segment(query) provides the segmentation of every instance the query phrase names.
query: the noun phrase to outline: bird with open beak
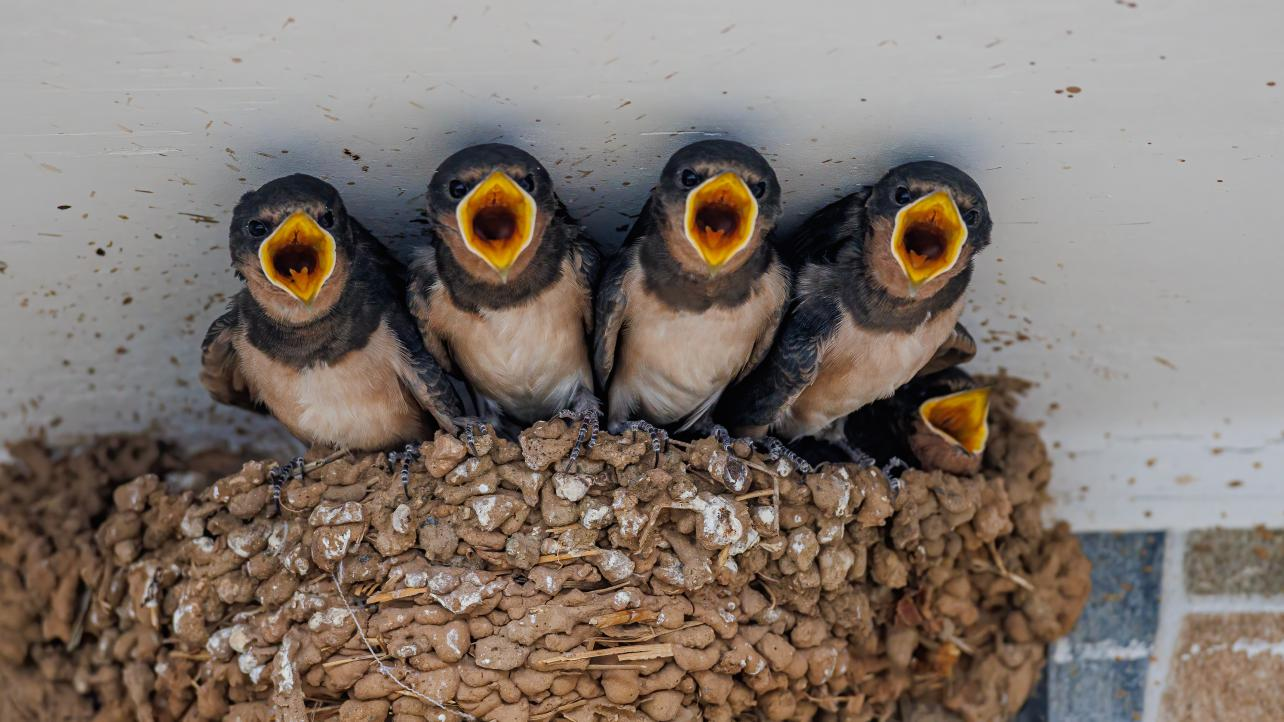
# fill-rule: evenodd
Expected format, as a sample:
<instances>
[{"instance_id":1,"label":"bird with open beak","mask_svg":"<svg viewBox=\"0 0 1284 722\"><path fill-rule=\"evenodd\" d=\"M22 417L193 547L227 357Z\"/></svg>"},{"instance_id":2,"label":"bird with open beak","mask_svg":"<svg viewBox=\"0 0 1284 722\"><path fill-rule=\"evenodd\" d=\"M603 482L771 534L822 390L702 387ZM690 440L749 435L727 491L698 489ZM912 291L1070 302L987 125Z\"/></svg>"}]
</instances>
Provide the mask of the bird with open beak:
<instances>
[{"instance_id":1,"label":"bird with open beak","mask_svg":"<svg viewBox=\"0 0 1284 722\"><path fill-rule=\"evenodd\" d=\"M980 385L962 369L952 368L913 379L891 397L870 404L849 415L844 423L845 439L851 448L860 449L882 464L901 459L918 468L929 471L938 470L957 475L975 475L980 468L989 433L988 420L990 389Z\"/></svg>"},{"instance_id":2,"label":"bird with open beak","mask_svg":"<svg viewBox=\"0 0 1284 722\"><path fill-rule=\"evenodd\" d=\"M975 255L989 243L992 221L981 188L965 173L945 163L924 160L895 167L877 183L833 203L809 218L786 246L798 268L796 296L770 355L749 378L729 392L721 410L732 429L755 437L770 432L790 440L810 434L834 442L842 440L842 418L869 403L887 397L920 372L968 360L975 352L975 343L958 322Z\"/></svg>"},{"instance_id":3,"label":"bird with open beak","mask_svg":"<svg viewBox=\"0 0 1284 722\"><path fill-rule=\"evenodd\" d=\"M775 172L760 154L742 143L714 139L685 146L670 158L625 242L603 276L596 301L595 370L607 396L609 425L614 431L629 425L652 433L657 445L663 436L655 429L704 433L714 430L711 413L726 387L749 372L767 352L782 317L790 292L790 273L769 239L781 210L781 191Z\"/></svg>"},{"instance_id":4,"label":"bird with open beak","mask_svg":"<svg viewBox=\"0 0 1284 722\"><path fill-rule=\"evenodd\" d=\"M506 144L486 144L464 148L446 159L434 173L427 191L427 211L432 233L426 238L389 244L391 252L409 269L408 304L427 348L445 368L463 377L471 387L475 413L461 424L470 443L475 425L485 434L485 424L499 422L513 432L538 420L561 416L580 420L580 437L571 455L577 456L586 438L590 447L595 443L600 405L594 393L588 340L593 327L592 294L600 256L594 243L558 200L548 171L530 153Z\"/></svg>"},{"instance_id":5,"label":"bird with open beak","mask_svg":"<svg viewBox=\"0 0 1284 722\"><path fill-rule=\"evenodd\" d=\"M232 266L245 287L231 300L227 312L213 322L203 342L201 382L217 402L271 413L303 442L353 450L379 450L424 439L437 425L453 432L452 419L460 414L459 399L437 363L427 352L404 305L404 297L375 238L348 214L338 192L326 182L307 175L290 175L245 194L235 208L229 235Z\"/></svg>"}]
</instances>

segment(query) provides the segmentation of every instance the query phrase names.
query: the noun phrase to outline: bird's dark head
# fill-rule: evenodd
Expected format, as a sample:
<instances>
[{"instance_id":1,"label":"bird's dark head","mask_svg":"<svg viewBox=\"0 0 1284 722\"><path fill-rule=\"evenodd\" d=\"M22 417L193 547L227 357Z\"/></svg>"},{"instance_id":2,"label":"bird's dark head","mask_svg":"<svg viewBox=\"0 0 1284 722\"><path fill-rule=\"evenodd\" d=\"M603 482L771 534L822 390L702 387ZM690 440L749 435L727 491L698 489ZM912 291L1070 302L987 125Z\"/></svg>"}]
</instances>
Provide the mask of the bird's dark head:
<instances>
[{"instance_id":1,"label":"bird's dark head","mask_svg":"<svg viewBox=\"0 0 1284 722\"><path fill-rule=\"evenodd\" d=\"M992 222L985 198L979 186L970 176L948 164L935 161L917 161L893 168L873 187L866 205L869 231L864 251L875 280L893 295L902 297L931 296L971 264L972 257L989 243Z\"/></svg>"},{"instance_id":2,"label":"bird's dark head","mask_svg":"<svg viewBox=\"0 0 1284 722\"><path fill-rule=\"evenodd\" d=\"M525 269L539 248L544 232L557 209L557 201L548 172L537 159L525 151L510 145L494 143L468 147L448 157L437 169L430 182L427 195L429 217L439 235L462 266L474 276L505 282Z\"/></svg>"},{"instance_id":3,"label":"bird's dark head","mask_svg":"<svg viewBox=\"0 0 1284 722\"><path fill-rule=\"evenodd\" d=\"M908 426L910 431L909 446L925 469L939 469L953 474L974 475L979 469L988 438L989 388L977 385L973 379L960 369L950 369L912 382L914 397L904 412L913 415Z\"/></svg>"},{"instance_id":4,"label":"bird's dark head","mask_svg":"<svg viewBox=\"0 0 1284 722\"><path fill-rule=\"evenodd\" d=\"M669 159L653 192L653 212L671 252L686 269L711 275L740 266L773 228L781 212L781 189L774 171L760 153L745 144L726 140L706 140L689 145L679 150Z\"/></svg>"},{"instance_id":5,"label":"bird's dark head","mask_svg":"<svg viewBox=\"0 0 1284 722\"><path fill-rule=\"evenodd\" d=\"M230 234L230 248L233 267L245 281L255 299L269 311L285 320L300 321L325 313L341 294L355 250L355 242L350 220L338 192L329 184L312 176L296 174L274 180L242 196L234 210Z\"/></svg>"}]
</instances>

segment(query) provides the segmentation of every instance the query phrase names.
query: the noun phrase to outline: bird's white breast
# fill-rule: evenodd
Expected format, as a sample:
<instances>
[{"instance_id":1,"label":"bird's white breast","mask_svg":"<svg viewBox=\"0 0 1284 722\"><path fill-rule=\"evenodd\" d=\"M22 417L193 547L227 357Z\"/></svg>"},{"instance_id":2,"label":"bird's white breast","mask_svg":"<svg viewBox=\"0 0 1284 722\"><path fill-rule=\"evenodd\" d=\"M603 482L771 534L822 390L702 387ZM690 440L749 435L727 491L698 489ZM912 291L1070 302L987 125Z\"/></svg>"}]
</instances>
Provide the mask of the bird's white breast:
<instances>
[{"instance_id":1,"label":"bird's white breast","mask_svg":"<svg viewBox=\"0 0 1284 722\"><path fill-rule=\"evenodd\" d=\"M483 309L477 314L466 312L454 305L444 288L436 287L429 312L431 328L446 342L454 367L483 395L497 402L506 413L525 423L552 416L569 405L579 386L593 388L584 318L589 296L568 265L557 282L525 303L505 309Z\"/></svg>"},{"instance_id":2,"label":"bird's white breast","mask_svg":"<svg viewBox=\"0 0 1284 722\"><path fill-rule=\"evenodd\" d=\"M305 441L352 449L380 449L422 438L425 432L422 411L401 380L406 368L404 353L386 324L380 324L363 348L348 353L331 363L296 369L273 359L243 338L236 340L237 355L252 391L291 432Z\"/></svg>"},{"instance_id":3,"label":"bird's white breast","mask_svg":"<svg viewBox=\"0 0 1284 722\"><path fill-rule=\"evenodd\" d=\"M761 280L759 287L744 303L733 307L714 307L698 313L674 309L646 291L638 271L627 280L625 290L629 297L625 320L617 347L616 362L609 392L609 412L612 423L637 416L665 425L677 423L703 411L746 369L755 345L764 334L771 334L777 310L786 300L786 282L772 273Z\"/></svg>"},{"instance_id":4,"label":"bird's white breast","mask_svg":"<svg viewBox=\"0 0 1284 722\"><path fill-rule=\"evenodd\" d=\"M891 396L900 386L912 379L931 358L953 331L963 306L961 298L955 305L929 318L917 328L909 332L887 332L861 328L845 315L839 328L822 348L820 369L814 382L805 389L783 413L772 429L784 439L816 434L835 421L874 401Z\"/></svg>"}]
</instances>

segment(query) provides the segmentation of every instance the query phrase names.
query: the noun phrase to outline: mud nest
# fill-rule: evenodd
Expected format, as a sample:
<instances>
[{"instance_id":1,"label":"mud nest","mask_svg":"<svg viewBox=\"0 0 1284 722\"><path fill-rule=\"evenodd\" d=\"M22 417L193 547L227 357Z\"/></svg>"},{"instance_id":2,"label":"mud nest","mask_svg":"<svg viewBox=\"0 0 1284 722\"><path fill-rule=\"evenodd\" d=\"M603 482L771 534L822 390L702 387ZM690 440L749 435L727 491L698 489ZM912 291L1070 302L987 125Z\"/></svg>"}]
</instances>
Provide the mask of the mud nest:
<instances>
[{"instance_id":1,"label":"mud nest","mask_svg":"<svg viewBox=\"0 0 1284 722\"><path fill-rule=\"evenodd\" d=\"M1046 644L1070 630L1089 593L1089 564L1064 524L1045 531L1040 520L1050 467L1036 426L1013 417L1015 381L1000 378L992 410L992 434L982 474L969 478L908 470L895 485L878 470L830 465L803 477L736 446L731 460L713 439L674 445L657 458L645 437L604 435L573 471L560 470L576 434L561 421L535 424L516 442L480 439L474 455L456 438L438 434L404 475L378 455L339 458L285 484L278 513L266 476L274 462L252 461L200 491L174 489L212 474L225 459L182 460L145 437L113 438L65 455L31 442L11 448L17 463L0 470L0 685L0 719L467 720L995 720L1015 714L1039 676ZM748 483L729 489L722 470L727 463L749 466Z\"/></svg>"}]
</instances>

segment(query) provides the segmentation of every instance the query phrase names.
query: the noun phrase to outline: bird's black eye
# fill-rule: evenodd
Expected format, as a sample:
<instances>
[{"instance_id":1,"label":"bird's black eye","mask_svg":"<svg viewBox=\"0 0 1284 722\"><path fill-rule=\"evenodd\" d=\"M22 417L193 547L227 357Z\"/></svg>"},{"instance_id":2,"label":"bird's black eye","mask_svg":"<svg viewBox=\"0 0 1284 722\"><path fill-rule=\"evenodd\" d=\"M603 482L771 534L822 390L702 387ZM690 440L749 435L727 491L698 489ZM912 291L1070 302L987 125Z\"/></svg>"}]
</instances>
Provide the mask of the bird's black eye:
<instances>
[{"instance_id":1,"label":"bird's black eye","mask_svg":"<svg viewBox=\"0 0 1284 722\"><path fill-rule=\"evenodd\" d=\"M692 169L685 169L681 172L680 179L683 186L689 188L696 186L699 182L699 177Z\"/></svg>"},{"instance_id":2,"label":"bird's black eye","mask_svg":"<svg viewBox=\"0 0 1284 722\"><path fill-rule=\"evenodd\" d=\"M759 181L751 186L751 190L754 196L760 199L765 195L767 188L767 183L764 181Z\"/></svg>"},{"instance_id":3,"label":"bird's black eye","mask_svg":"<svg viewBox=\"0 0 1284 722\"><path fill-rule=\"evenodd\" d=\"M449 188L448 188L450 196L455 199L462 199L467 193L468 189L466 184L460 180L452 180L449 184Z\"/></svg>"},{"instance_id":4,"label":"bird's black eye","mask_svg":"<svg viewBox=\"0 0 1284 722\"><path fill-rule=\"evenodd\" d=\"M963 220L969 228L976 228L980 223L982 219L982 214L980 210L975 208L967 211L963 214Z\"/></svg>"},{"instance_id":5,"label":"bird's black eye","mask_svg":"<svg viewBox=\"0 0 1284 722\"><path fill-rule=\"evenodd\" d=\"M893 193L893 200L899 205L907 205L913 198L911 191L906 186L898 186Z\"/></svg>"},{"instance_id":6,"label":"bird's black eye","mask_svg":"<svg viewBox=\"0 0 1284 722\"><path fill-rule=\"evenodd\" d=\"M268 231L268 227L262 222L258 220L252 220L247 223L246 228L251 237L260 238L267 235Z\"/></svg>"},{"instance_id":7,"label":"bird's black eye","mask_svg":"<svg viewBox=\"0 0 1284 722\"><path fill-rule=\"evenodd\" d=\"M332 211L327 210L318 218L318 222L321 227L325 229L331 229L334 225L335 219Z\"/></svg>"},{"instance_id":8,"label":"bird's black eye","mask_svg":"<svg viewBox=\"0 0 1284 722\"><path fill-rule=\"evenodd\" d=\"M518 180L519 185L528 192L534 192L535 182L532 174L527 174Z\"/></svg>"}]
</instances>

